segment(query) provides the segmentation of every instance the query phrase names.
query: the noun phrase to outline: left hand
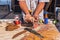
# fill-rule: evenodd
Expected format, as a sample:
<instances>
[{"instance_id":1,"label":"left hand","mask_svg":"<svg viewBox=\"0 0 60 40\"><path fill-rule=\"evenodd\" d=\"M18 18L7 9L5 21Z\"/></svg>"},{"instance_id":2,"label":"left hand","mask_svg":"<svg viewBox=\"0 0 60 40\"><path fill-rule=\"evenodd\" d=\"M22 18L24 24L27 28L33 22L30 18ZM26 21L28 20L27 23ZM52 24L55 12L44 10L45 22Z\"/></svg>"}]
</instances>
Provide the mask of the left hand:
<instances>
[{"instance_id":1,"label":"left hand","mask_svg":"<svg viewBox=\"0 0 60 40\"><path fill-rule=\"evenodd\" d=\"M38 15L34 15L35 21L38 21Z\"/></svg>"}]
</instances>

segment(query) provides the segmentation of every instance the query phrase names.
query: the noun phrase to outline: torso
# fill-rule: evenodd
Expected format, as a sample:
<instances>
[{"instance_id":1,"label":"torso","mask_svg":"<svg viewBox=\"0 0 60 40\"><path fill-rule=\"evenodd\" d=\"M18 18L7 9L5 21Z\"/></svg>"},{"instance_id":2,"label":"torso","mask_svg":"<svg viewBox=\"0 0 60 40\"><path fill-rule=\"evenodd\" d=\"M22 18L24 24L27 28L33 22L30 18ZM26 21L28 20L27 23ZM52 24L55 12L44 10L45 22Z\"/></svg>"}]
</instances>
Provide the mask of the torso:
<instances>
[{"instance_id":1,"label":"torso","mask_svg":"<svg viewBox=\"0 0 60 40\"><path fill-rule=\"evenodd\" d=\"M32 10L32 15L33 13L36 8L38 4L38 0L32 0L32 7L31 8L31 3L30 2L31 0L27 0L26 1L26 3L29 10L33 9ZM39 15L39 19L40 17L43 21L43 10L42 10ZM22 12L24 17L22 18L26 17L25 16L24 12Z\"/></svg>"},{"instance_id":2,"label":"torso","mask_svg":"<svg viewBox=\"0 0 60 40\"><path fill-rule=\"evenodd\" d=\"M31 6L32 4L32 8L35 9L38 3L38 0L26 0L26 4L27 4L29 11L31 8ZM30 1L31 1L31 2L30 3Z\"/></svg>"}]
</instances>

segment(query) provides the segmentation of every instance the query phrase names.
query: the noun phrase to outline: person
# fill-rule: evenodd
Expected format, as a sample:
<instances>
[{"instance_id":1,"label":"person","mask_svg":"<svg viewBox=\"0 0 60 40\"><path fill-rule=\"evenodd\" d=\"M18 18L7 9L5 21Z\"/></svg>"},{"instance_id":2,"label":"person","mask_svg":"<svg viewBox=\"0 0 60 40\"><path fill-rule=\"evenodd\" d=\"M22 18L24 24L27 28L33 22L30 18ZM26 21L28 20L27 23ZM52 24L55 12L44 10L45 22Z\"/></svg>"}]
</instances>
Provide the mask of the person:
<instances>
[{"instance_id":1,"label":"person","mask_svg":"<svg viewBox=\"0 0 60 40\"><path fill-rule=\"evenodd\" d=\"M32 21L33 18L36 22L38 19L44 20L43 12L45 11L43 9L45 5L45 2L49 2L49 0L17 0L19 1L19 5L23 12L22 11L23 17L23 19L26 21Z\"/></svg>"}]
</instances>

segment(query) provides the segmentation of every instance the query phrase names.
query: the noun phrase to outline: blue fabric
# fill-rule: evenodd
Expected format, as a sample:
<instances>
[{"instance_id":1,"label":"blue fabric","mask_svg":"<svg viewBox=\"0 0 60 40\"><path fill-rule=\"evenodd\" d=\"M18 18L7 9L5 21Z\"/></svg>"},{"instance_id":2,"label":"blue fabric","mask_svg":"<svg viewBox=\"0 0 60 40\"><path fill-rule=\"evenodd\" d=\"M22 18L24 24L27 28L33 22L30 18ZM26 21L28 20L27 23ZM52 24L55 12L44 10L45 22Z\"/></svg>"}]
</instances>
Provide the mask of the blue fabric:
<instances>
[{"instance_id":1,"label":"blue fabric","mask_svg":"<svg viewBox=\"0 0 60 40\"><path fill-rule=\"evenodd\" d=\"M44 18L44 23L47 24L48 24L48 18ZM46 11L44 11L44 14L48 14L48 12Z\"/></svg>"},{"instance_id":2,"label":"blue fabric","mask_svg":"<svg viewBox=\"0 0 60 40\"><path fill-rule=\"evenodd\" d=\"M48 18L44 18L44 24L48 24Z\"/></svg>"}]
</instances>

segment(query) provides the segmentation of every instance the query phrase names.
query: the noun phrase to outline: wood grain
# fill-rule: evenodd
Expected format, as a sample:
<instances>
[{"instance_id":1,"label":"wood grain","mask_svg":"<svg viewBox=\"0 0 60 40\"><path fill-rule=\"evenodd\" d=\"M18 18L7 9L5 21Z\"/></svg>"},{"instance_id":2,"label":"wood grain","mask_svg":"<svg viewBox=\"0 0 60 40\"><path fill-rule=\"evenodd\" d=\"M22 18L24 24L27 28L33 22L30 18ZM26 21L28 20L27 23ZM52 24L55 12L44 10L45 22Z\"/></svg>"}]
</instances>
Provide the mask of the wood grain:
<instances>
[{"instance_id":1,"label":"wood grain","mask_svg":"<svg viewBox=\"0 0 60 40\"><path fill-rule=\"evenodd\" d=\"M41 29L43 30L40 30L37 32L44 36L44 38L41 38L31 33L29 33L31 34L21 39L22 40L60 40L60 36L57 35L60 35L60 34L54 25L50 24L44 25L43 23L41 27L45 26L45 27Z\"/></svg>"}]
</instances>

